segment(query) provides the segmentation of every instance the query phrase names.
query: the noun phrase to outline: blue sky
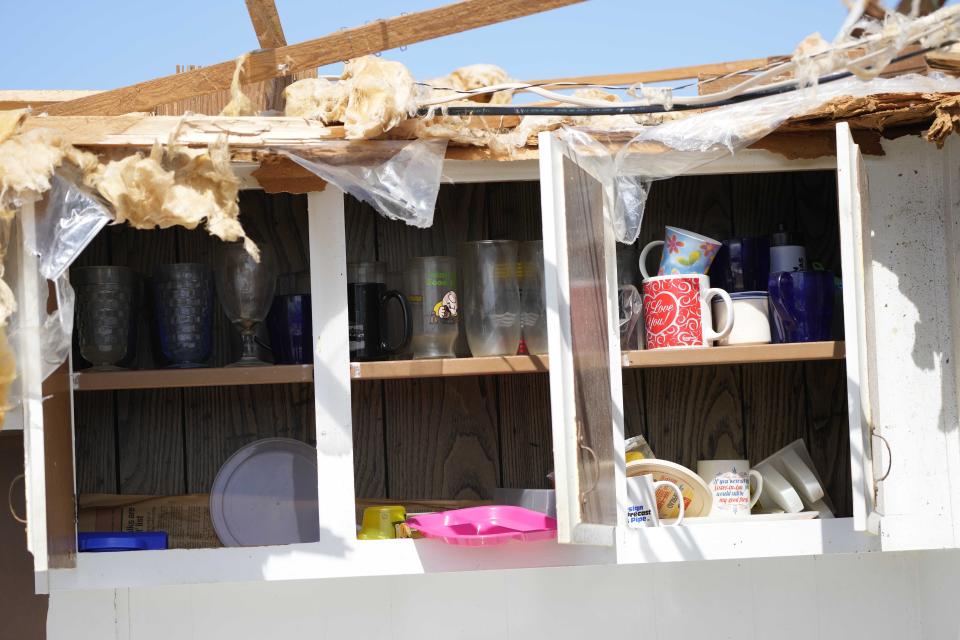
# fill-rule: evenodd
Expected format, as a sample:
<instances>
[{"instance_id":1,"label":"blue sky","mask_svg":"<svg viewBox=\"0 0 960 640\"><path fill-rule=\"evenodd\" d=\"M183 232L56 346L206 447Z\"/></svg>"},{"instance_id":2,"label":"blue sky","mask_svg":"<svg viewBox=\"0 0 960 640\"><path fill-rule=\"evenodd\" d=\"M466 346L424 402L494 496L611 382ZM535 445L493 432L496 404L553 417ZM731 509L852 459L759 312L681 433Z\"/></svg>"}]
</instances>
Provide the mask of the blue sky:
<instances>
[{"instance_id":1,"label":"blue sky","mask_svg":"<svg viewBox=\"0 0 960 640\"><path fill-rule=\"evenodd\" d=\"M384 53L407 64L419 80L435 77L463 65L479 62L499 64L515 78L527 80L552 77L646 70L787 53L805 36L817 30L830 40L847 13L840 0L680 0L665 2L635 0L593 0L577 5ZM229 59L258 46L242 0L167 0L156 2L92 0L55 2L0 0L0 17L16 29L5 29L0 42L0 89L107 89L173 73L177 64L205 65ZM313 0L277 0L288 43L294 43L369 21L437 6L451 0L320 2Z\"/></svg>"}]
</instances>

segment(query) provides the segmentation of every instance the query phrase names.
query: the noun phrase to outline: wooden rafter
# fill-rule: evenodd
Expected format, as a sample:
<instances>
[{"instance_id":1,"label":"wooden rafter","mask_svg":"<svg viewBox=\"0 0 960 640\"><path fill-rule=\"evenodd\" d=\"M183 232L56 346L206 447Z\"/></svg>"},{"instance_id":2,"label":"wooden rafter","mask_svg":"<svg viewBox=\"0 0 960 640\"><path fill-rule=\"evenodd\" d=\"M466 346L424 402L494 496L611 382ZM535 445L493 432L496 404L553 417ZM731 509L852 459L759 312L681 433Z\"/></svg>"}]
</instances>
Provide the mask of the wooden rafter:
<instances>
[{"instance_id":1,"label":"wooden rafter","mask_svg":"<svg viewBox=\"0 0 960 640\"><path fill-rule=\"evenodd\" d=\"M455 3L424 11L376 21L362 26L339 31L320 38L288 46L252 52L245 66L243 78L245 83L257 82L298 71L315 68L354 57L370 54L443 36L502 22L577 3L584 0L464 0ZM133 112L148 111L161 104L229 88L235 64L232 60L188 72L160 78L53 106L47 111L52 115L118 115Z\"/></svg>"},{"instance_id":2,"label":"wooden rafter","mask_svg":"<svg viewBox=\"0 0 960 640\"><path fill-rule=\"evenodd\" d=\"M282 47L287 45L278 12L274 0L246 0L246 6L260 46L265 49Z\"/></svg>"},{"instance_id":3,"label":"wooden rafter","mask_svg":"<svg viewBox=\"0 0 960 640\"><path fill-rule=\"evenodd\" d=\"M16 109L28 107L39 108L49 105L80 98L99 93L99 91L77 90L0 90L0 110Z\"/></svg>"},{"instance_id":4,"label":"wooden rafter","mask_svg":"<svg viewBox=\"0 0 960 640\"><path fill-rule=\"evenodd\" d=\"M265 49L273 49L286 46L287 42L285 37L277 8L274 0L246 0L246 6L260 46ZM262 82L266 93L265 108L283 113L285 105L285 99L283 93L286 87L295 80L291 75L285 75Z\"/></svg>"},{"instance_id":5,"label":"wooden rafter","mask_svg":"<svg viewBox=\"0 0 960 640\"><path fill-rule=\"evenodd\" d=\"M695 79L702 75L720 75L762 68L771 63L786 59L780 56L768 57L664 69L659 70L573 77L531 81L545 86L557 86L561 83L594 84L601 85L629 85L641 82L659 82L688 79Z\"/></svg>"}]
</instances>

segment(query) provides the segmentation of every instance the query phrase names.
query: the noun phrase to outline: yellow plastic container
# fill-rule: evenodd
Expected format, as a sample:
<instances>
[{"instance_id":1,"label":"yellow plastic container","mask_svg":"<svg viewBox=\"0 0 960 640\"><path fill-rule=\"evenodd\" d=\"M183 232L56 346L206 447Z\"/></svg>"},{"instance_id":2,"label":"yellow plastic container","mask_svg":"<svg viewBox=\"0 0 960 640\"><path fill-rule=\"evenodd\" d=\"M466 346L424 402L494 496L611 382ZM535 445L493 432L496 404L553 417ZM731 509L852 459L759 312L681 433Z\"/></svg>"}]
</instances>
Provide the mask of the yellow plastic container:
<instances>
[{"instance_id":1,"label":"yellow plastic container","mask_svg":"<svg viewBox=\"0 0 960 640\"><path fill-rule=\"evenodd\" d=\"M390 506L372 506L364 509L360 532L357 537L362 540L368 540L391 539L396 538L396 525L405 521L406 517L405 507L398 505Z\"/></svg>"}]
</instances>

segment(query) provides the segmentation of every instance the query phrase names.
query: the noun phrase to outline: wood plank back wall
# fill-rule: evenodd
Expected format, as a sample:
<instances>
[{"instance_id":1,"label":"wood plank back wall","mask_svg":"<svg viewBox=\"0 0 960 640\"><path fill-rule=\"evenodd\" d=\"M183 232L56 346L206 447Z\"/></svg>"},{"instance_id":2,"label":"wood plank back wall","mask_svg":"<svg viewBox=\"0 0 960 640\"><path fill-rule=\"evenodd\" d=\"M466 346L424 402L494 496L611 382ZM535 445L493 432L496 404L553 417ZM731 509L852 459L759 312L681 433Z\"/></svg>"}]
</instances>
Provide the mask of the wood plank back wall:
<instances>
[{"instance_id":1,"label":"wood plank back wall","mask_svg":"<svg viewBox=\"0 0 960 640\"><path fill-rule=\"evenodd\" d=\"M462 499L489 497L494 487L547 487L552 461L548 380L547 374L353 383L355 478L358 497ZM805 438L840 515L851 513L844 363L825 362L632 370L623 373L627 433L644 433L658 455L691 467L704 458L745 458L756 461L797 438ZM220 464L239 447L258 438L279 435L314 442L312 385L275 385L227 388L81 393L76 396L78 492L171 494L208 491ZM653 185L639 246L662 237L664 224L673 224L719 238L765 234L781 223L806 233L809 257L835 270L839 267L835 174L831 172L676 178ZM461 242L484 238L540 239L539 183L495 183L442 186L433 227L424 231L383 219L368 207L349 198L346 212L348 260L384 260L396 284L409 258L424 255L458 255ZM172 261L212 262L214 240L201 231L176 230L141 232L119 227L108 229L83 256L82 264L125 264L148 276L154 264ZM244 225L280 248L283 274L291 276L308 271L305 197L244 192L241 201ZM236 356L236 340L222 313L216 313L214 365L222 365ZM141 340L138 367L154 366L148 340Z\"/></svg>"}]
</instances>

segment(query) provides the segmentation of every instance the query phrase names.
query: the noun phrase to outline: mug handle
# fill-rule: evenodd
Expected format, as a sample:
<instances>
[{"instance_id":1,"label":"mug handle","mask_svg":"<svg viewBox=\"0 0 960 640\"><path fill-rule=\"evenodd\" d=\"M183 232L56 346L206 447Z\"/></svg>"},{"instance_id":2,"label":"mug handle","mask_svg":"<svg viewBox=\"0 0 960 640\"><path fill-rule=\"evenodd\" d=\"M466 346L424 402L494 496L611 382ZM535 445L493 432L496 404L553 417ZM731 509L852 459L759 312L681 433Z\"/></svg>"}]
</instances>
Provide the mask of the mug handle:
<instances>
[{"instance_id":1,"label":"mug handle","mask_svg":"<svg viewBox=\"0 0 960 640\"><path fill-rule=\"evenodd\" d=\"M407 298L397 290L389 290L384 293L381 298L381 305L385 308L390 299L396 299L400 304L403 321L403 336L400 343L395 346L388 345L385 340L381 342L381 347L387 355L392 355L398 353L409 344L412 334L412 325L410 320L409 305Z\"/></svg>"},{"instance_id":2,"label":"mug handle","mask_svg":"<svg viewBox=\"0 0 960 640\"><path fill-rule=\"evenodd\" d=\"M678 485L669 481L663 480L653 482L654 494L655 499L657 488L661 486L666 486L675 492L678 498L679 515L676 521L671 525L663 525L666 526L679 526L683 521L685 513L684 498L681 490Z\"/></svg>"},{"instance_id":3,"label":"mug handle","mask_svg":"<svg viewBox=\"0 0 960 640\"><path fill-rule=\"evenodd\" d=\"M761 496L763 485L763 476L759 471L752 469L749 473L749 478L755 481L751 485L751 496L749 506L751 510ZM755 491L752 489L755 485Z\"/></svg>"},{"instance_id":4,"label":"mug handle","mask_svg":"<svg viewBox=\"0 0 960 640\"><path fill-rule=\"evenodd\" d=\"M810 468L794 449L788 448L780 454L777 466L781 469L783 474L801 497L811 503L820 500L824 497L824 491L816 476Z\"/></svg>"},{"instance_id":5,"label":"mug handle","mask_svg":"<svg viewBox=\"0 0 960 640\"><path fill-rule=\"evenodd\" d=\"M793 330L796 324L791 315L789 310L786 305L783 293L783 284L785 278L789 279L790 272L776 272L768 283L769 300L771 307L771 312L776 314L784 330L784 341L788 342L786 334L787 329Z\"/></svg>"},{"instance_id":6,"label":"mug handle","mask_svg":"<svg viewBox=\"0 0 960 640\"><path fill-rule=\"evenodd\" d=\"M705 293L706 302L708 306L713 298L719 296L723 302L726 308L726 322L723 328L718 332L713 331L712 327L706 325L705 323L703 328L705 337L707 341L715 341L726 337L731 332L734 321L734 311L731 298L725 290L717 288L708 288Z\"/></svg>"},{"instance_id":7,"label":"mug handle","mask_svg":"<svg viewBox=\"0 0 960 640\"><path fill-rule=\"evenodd\" d=\"M639 268L644 280L651 277L646 269L646 259L649 252L656 246L661 246L665 244L661 239L656 241L653 241L647 244L641 252L639 259Z\"/></svg>"}]
</instances>

